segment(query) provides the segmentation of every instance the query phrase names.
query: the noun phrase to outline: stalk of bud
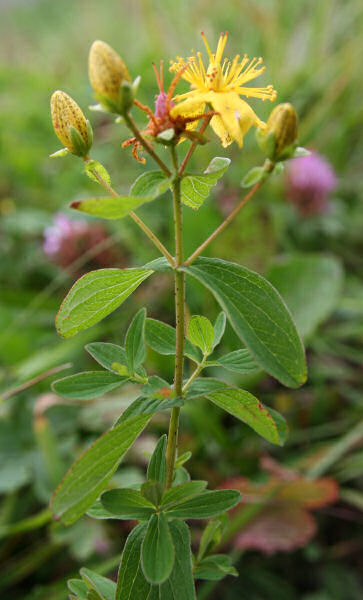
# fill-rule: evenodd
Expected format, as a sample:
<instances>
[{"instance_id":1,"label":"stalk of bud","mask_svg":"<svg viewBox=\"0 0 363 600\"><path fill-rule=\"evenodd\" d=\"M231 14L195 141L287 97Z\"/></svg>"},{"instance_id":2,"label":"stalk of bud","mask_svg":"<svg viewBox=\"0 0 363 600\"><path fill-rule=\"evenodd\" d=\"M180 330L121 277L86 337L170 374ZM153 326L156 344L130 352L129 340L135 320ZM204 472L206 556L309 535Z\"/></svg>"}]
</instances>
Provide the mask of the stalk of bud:
<instances>
[{"instance_id":1,"label":"stalk of bud","mask_svg":"<svg viewBox=\"0 0 363 600\"><path fill-rule=\"evenodd\" d=\"M296 112L293 106L289 103L283 103L274 108L269 117L266 126L263 130L259 129L257 133L257 140L264 153L274 162L291 158L295 150L297 141L298 131L298 120Z\"/></svg>"},{"instance_id":2,"label":"stalk of bud","mask_svg":"<svg viewBox=\"0 0 363 600\"><path fill-rule=\"evenodd\" d=\"M51 114L54 130L57 136L69 152L78 156L83 157L87 156L93 141L93 134L91 125L76 102L65 92L57 90L53 94L51 98Z\"/></svg>"},{"instance_id":3,"label":"stalk of bud","mask_svg":"<svg viewBox=\"0 0 363 600\"><path fill-rule=\"evenodd\" d=\"M105 110L109 112L118 113L123 112L123 102L122 100L124 83L127 90L130 84L130 76L127 68L124 62L118 54L105 42L98 40L92 44L89 55L89 77L91 85L95 93L95 96Z\"/></svg>"}]
</instances>

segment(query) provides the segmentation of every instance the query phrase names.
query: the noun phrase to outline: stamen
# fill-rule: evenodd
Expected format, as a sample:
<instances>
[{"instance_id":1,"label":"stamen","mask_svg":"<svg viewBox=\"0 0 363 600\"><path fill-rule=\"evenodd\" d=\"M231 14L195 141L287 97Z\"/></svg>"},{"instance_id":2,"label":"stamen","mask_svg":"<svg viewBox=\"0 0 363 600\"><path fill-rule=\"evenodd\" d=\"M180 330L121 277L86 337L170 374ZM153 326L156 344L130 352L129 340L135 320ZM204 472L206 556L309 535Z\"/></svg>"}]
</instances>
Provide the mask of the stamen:
<instances>
[{"instance_id":1,"label":"stamen","mask_svg":"<svg viewBox=\"0 0 363 600\"><path fill-rule=\"evenodd\" d=\"M236 71L237 70L239 70L240 66L239 64L238 66L238 61L240 57L240 55L236 55L236 56L233 60L225 75L225 79L224 84L226 85L235 77Z\"/></svg>"},{"instance_id":2,"label":"stamen","mask_svg":"<svg viewBox=\"0 0 363 600\"><path fill-rule=\"evenodd\" d=\"M202 76L204 79L204 81L206 77L206 73L202 57L201 52L198 52L197 55L198 56L200 69Z\"/></svg>"},{"instance_id":3,"label":"stamen","mask_svg":"<svg viewBox=\"0 0 363 600\"><path fill-rule=\"evenodd\" d=\"M225 58L221 67L221 72L223 76L223 72L227 63L229 62L227 58Z\"/></svg>"},{"instance_id":4,"label":"stamen","mask_svg":"<svg viewBox=\"0 0 363 600\"><path fill-rule=\"evenodd\" d=\"M224 32L226 33L221 33L217 46L217 49L215 57L215 61L219 64L221 61L223 55L227 40L228 36L228 32Z\"/></svg>"},{"instance_id":5,"label":"stamen","mask_svg":"<svg viewBox=\"0 0 363 600\"><path fill-rule=\"evenodd\" d=\"M268 86L259 88L239 87L234 89L238 94L242 94L247 97L252 97L259 98L263 100L269 99L271 101L275 101L277 94L276 90L274 90L272 85Z\"/></svg>"},{"instance_id":6,"label":"stamen","mask_svg":"<svg viewBox=\"0 0 363 600\"><path fill-rule=\"evenodd\" d=\"M186 70L190 67L190 65L187 61L182 67L176 74L171 83L167 94L167 100L168 104L170 102L177 84L183 75Z\"/></svg>"},{"instance_id":7,"label":"stamen","mask_svg":"<svg viewBox=\"0 0 363 600\"><path fill-rule=\"evenodd\" d=\"M159 90L162 94L164 92L163 85L163 62L161 59L160 64L160 76L159 74L156 67L155 63L153 61L152 65L155 75Z\"/></svg>"},{"instance_id":8,"label":"stamen","mask_svg":"<svg viewBox=\"0 0 363 600\"><path fill-rule=\"evenodd\" d=\"M135 98L134 100L134 104L141 110L147 114L150 120L151 119L154 123L154 124L158 124L157 123L155 116L152 111L148 106L143 104L140 102Z\"/></svg>"},{"instance_id":9,"label":"stamen","mask_svg":"<svg viewBox=\"0 0 363 600\"><path fill-rule=\"evenodd\" d=\"M161 87L161 91L164 92L163 72L163 64L164 62L161 58L160 63L160 75Z\"/></svg>"},{"instance_id":10,"label":"stamen","mask_svg":"<svg viewBox=\"0 0 363 600\"><path fill-rule=\"evenodd\" d=\"M210 60L213 60L213 56L208 43L206 39L205 35L203 31L201 31L201 35L208 53Z\"/></svg>"}]
</instances>

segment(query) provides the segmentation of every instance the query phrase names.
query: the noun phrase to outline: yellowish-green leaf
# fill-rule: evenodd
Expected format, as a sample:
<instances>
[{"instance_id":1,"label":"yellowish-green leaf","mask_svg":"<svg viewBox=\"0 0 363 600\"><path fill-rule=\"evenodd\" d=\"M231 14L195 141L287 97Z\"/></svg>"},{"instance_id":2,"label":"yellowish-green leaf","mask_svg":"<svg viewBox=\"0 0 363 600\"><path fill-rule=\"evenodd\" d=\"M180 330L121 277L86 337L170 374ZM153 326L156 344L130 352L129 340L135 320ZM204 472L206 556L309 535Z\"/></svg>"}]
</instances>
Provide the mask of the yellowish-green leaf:
<instances>
[{"instance_id":1,"label":"yellowish-green leaf","mask_svg":"<svg viewBox=\"0 0 363 600\"><path fill-rule=\"evenodd\" d=\"M203 202L209 195L211 189L223 175L229 166L231 161L227 158L223 157L214 157L202 175L187 175L182 179L181 186L181 190L182 200L184 204L194 209L199 209Z\"/></svg>"},{"instance_id":2,"label":"yellowish-green leaf","mask_svg":"<svg viewBox=\"0 0 363 600\"><path fill-rule=\"evenodd\" d=\"M71 337L81 331L97 323L121 305L126 298L148 277L152 274L153 270L141 269L100 269L89 273L80 278L72 287L61 306L56 319L56 327L59 334L66 338Z\"/></svg>"},{"instance_id":3,"label":"yellowish-green leaf","mask_svg":"<svg viewBox=\"0 0 363 600\"><path fill-rule=\"evenodd\" d=\"M138 415L116 426L104 434L93 444L75 461L66 474L55 491L51 501L51 510L56 518L61 518L65 524L71 524L83 515L95 502L116 470L124 455L144 428L149 420L151 415Z\"/></svg>"},{"instance_id":4,"label":"yellowish-green leaf","mask_svg":"<svg viewBox=\"0 0 363 600\"><path fill-rule=\"evenodd\" d=\"M135 197L122 196L118 197L104 197L92 198L81 201L73 201L70 206L74 209L92 216L108 219L110 220L121 219L128 215L130 212L135 210L143 204L152 201L155 197Z\"/></svg>"},{"instance_id":5,"label":"yellowish-green leaf","mask_svg":"<svg viewBox=\"0 0 363 600\"><path fill-rule=\"evenodd\" d=\"M213 327L210 321L205 317L197 315L191 317L188 326L188 336L191 342L202 350L203 355L209 354L212 350L215 336Z\"/></svg>"},{"instance_id":6,"label":"yellowish-green leaf","mask_svg":"<svg viewBox=\"0 0 363 600\"><path fill-rule=\"evenodd\" d=\"M287 428L286 423L282 416L265 406L256 398L251 394L245 390L235 388L217 391L207 394L206 397L222 409L231 414L248 425L255 431L270 442L279 445L283 445L287 434Z\"/></svg>"},{"instance_id":7,"label":"yellowish-green leaf","mask_svg":"<svg viewBox=\"0 0 363 600\"><path fill-rule=\"evenodd\" d=\"M97 177L97 175L109 185L111 184L111 179L109 174L104 166L98 161L94 160L90 160L85 164L84 170L88 177L96 183L100 184L100 180Z\"/></svg>"}]
</instances>

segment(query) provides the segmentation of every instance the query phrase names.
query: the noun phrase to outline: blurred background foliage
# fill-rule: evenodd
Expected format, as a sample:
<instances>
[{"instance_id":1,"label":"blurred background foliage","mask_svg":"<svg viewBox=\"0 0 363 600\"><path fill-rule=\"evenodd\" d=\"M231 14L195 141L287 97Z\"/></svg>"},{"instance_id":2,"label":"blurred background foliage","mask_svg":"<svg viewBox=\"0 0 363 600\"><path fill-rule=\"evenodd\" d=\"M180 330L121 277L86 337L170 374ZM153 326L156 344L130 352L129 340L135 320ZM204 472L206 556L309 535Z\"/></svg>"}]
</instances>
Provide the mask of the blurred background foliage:
<instances>
[{"instance_id":1,"label":"blurred background foliage","mask_svg":"<svg viewBox=\"0 0 363 600\"><path fill-rule=\"evenodd\" d=\"M102 162L113 176L114 186L124 194L143 169L120 144L129 133L110 118L87 112L92 99L87 73L87 54L94 39L105 40L123 56L133 77L142 75L139 100L152 104L157 89L151 65L202 47L199 31L204 30L213 47L221 31L229 30L227 56L239 53L263 57L267 68L260 85L273 83L278 92L278 102L293 102L300 119L300 143L326 158L336 173L337 185L321 209L304 216L284 174L274 176L228 230L208 250L207 254L239 262L267 275L284 296L293 312L308 349L309 381L301 390L288 391L267 377L244 381L235 373L231 380L249 387L266 403L284 413L292 430L284 449L271 448L250 430L203 403L185 407L180 451L192 450L191 476L209 479L211 487L223 485L226 478L244 477L239 486L261 484L260 495L268 479L259 459L267 453L302 477L328 477L329 485L339 485L339 492L325 494L314 506L315 535L306 513L307 499L291 500L290 507L305 506L302 521L293 520L297 533L283 553L281 546L286 531L276 516L274 532L264 526L261 543L248 546L245 519L240 514L240 536L232 547L241 579L201 585L198 598L266 600L359 600L363 595L359 572L362 567L363 452L362 397L363 328L362 147L361 56L362 10L360 0L310 0L291 2L280 0L182 0L118 0L0 1L0 328L0 388L4 397L0 405L0 547L2 595L24 600L64 600L66 580L85 562L100 573L114 575L126 527L85 519L68 529L49 523L47 505L51 492L76 455L112 423L132 397L130 389L83 406L69 405L49 392L51 377L12 397L9 390L52 368L72 360L72 372L97 368L82 348L86 342L98 340L121 342L128 323L137 308L147 303L148 315L173 323L170 278L161 276L142 286L133 298L101 324L65 342L57 337L53 319L63 297L80 273L104 265L139 266L156 256L153 248L128 219L111 224L77 219L67 207L70 201L100 193L95 184L86 178L79 159L50 160L47 156L59 147L49 116L49 97L56 88L68 92L90 116L96 133L92 157ZM185 209L185 246L189 254L234 206L241 194L240 181L251 167L264 161L250 130L242 152L234 145L224 151L211 132L209 144L195 153L191 169L204 169L214 155L230 156L232 164L221 183L198 213ZM161 416L140 440L115 478L119 485L141 481L146 452L153 448L157 435L167 424ZM170 239L171 207L166 196L139 211L167 245ZM218 311L213 298L196 283L190 282L188 293L189 312L215 317ZM150 351L149 371L170 379L172 362ZM226 353L239 347L233 332L228 330L221 349ZM266 119L273 105L254 100L252 105L260 117ZM146 124L143 115L134 113L141 127ZM277 474L275 465L272 476L284 480L284 470ZM201 530L197 525L192 535L196 541Z\"/></svg>"}]
</instances>

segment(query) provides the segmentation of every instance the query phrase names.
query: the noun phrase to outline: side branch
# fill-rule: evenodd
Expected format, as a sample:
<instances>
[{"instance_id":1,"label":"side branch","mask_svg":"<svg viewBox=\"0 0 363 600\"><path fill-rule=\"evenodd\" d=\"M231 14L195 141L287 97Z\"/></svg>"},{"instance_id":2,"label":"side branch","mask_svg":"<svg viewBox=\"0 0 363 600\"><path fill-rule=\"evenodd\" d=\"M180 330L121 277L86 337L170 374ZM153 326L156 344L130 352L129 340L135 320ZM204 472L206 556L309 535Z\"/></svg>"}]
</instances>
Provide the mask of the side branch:
<instances>
[{"instance_id":1,"label":"side branch","mask_svg":"<svg viewBox=\"0 0 363 600\"><path fill-rule=\"evenodd\" d=\"M124 117L125 122L131 130L136 138L146 151L168 177L170 177L172 173L165 164L154 151L151 146L147 141L141 134L130 114L126 114Z\"/></svg>"},{"instance_id":2,"label":"side branch","mask_svg":"<svg viewBox=\"0 0 363 600\"><path fill-rule=\"evenodd\" d=\"M172 266L174 266L174 259L172 256L159 239L142 220L140 217L138 217L134 211L130 211L129 215L133 220L142 230L150 240L159 250ZM92 170L93 174L100 184L105 189L114 197L120 197L117 193L99 174L96 170ZM88 162L89 158L85 160Z\"/></svg>"},{"instance_id":3,"label":"side branch","mask_svg":"<svg viewBox=\"0 0 363 600\"><path fill-rule=\"evenodd\" d=\"M198 144L198 142L193 142L190 147L181 164L179 170L179 175L182 175L188 163ZM207 128L211 119L213 115L205 115L204 123L202 125L198 132L200 136L201 135L202 135Z\"/></svg>"},{"instance_id":4,"label":"side branch","mask_svg":"<svg viewBox=\"0 0 363 600\"><path fill-rule=\"evenodd\" d=\"M264 184L265 179L256 183L235 208L228 216L215 230L189 257L185 262L183 266L190 266L195 260L216 237L228 226L239 213L242 209L255 194L260 188ZM273 170L275 165L270 161L265 169L267 173L271 173Z\"/></svg>"}]
</instances>

